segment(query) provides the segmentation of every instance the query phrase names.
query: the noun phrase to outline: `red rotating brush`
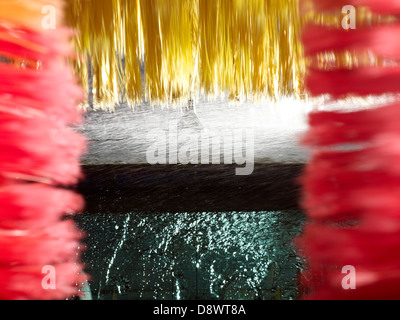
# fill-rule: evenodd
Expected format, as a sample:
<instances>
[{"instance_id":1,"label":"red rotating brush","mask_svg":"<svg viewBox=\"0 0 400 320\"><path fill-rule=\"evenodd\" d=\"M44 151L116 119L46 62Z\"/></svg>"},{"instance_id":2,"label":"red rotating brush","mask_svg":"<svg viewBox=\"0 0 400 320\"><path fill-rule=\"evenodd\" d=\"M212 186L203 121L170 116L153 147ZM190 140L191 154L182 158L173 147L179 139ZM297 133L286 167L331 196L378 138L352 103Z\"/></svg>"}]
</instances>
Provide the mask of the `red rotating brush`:
<instances>
[{"instance_id":1,"label":"red rotating brush","mask_svg":"<svg viewBox=\"0 0 400 320\"><path fill-rule=\"evenodd\" d=\"M400 293L400 243L400 103L396 102L388 105L355 112L346 111L314 112L309 117L310 128L303 142L311 148L312 156L302 178L303 190L303 206L309 218L302 235L297 239L299 247L307 261L308 267L302 278L303 284L307 289L306 299L400 299ZM311 95L329 94L333 98L340 98L349 95L365 96L387 93L396 93L400 91L400 69L397 64L400 53L400 43L396 40L400 24L394 23L389 25L359 26L353 31L313 25L308 25L304 30L303 42L306 55L312 56L319 52L348 50L354 54L372 53L382 61L391 61L381 65L355 65L350 68L325 69L309 68L306 84ZM341 9L341 5L368 6L376 13L400 13L400 1L362 0L330 1L314 0L315 8L322 10Z\"/></svg>"},{"instance_id":2,"label":"red rotating brush","mask_svg":"<svg viewBox=\"0 0 400 320\"><path fill-rule=\"evenodd\" d=\"M63 10L61 1L17 1L13 2L0 0L0 10L15 11L8 22L3 19L4 14L0 16L0 150L0 289L0 299L28 299L32 300L45 299L65 299L78 294L79 284L86 279L79 261L79 253L78 248L81 235L71 220L63 219L65 215L74 213L83 208L83 201L81 197L64 187L77 183L80 174L80 158L85 149L85 142L82 136L73 131L69 126L81 122L81 114L77 111L76 103L82 94L66 61L69 51L71 31L62 28L60 14ZM44 30L40 23L43 16L41 8L46 5L56 8L58 25L56 30Z\"/></svg>"}]
</instances>

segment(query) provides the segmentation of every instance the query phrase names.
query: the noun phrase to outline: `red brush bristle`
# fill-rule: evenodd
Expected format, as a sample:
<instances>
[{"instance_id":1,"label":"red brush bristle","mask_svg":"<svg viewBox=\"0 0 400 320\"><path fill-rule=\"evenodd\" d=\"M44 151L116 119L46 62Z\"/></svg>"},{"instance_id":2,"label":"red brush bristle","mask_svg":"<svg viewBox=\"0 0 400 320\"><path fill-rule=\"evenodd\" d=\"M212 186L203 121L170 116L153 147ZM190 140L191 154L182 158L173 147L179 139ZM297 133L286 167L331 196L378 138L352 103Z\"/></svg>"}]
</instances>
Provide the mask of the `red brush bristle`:
<instances>
[{"instance_id":1,"label":"red brush bristle","mask_svg":"<svg viewBox=\"0 0 400 320\"><path fill-rule=\"evenodd\" d=\"M400 248L400 121L400 104L395 102L388 105L355 112L336 111L311 113L309 117L310 127L302 142L311 149L311 158L300 181L303 187L302 205L309 219L297 243L299 249L306 259L308 268L300 277L305 299L400 299L400 292L397 287L400 282L400 257L396 253ZM306 83L309 93L314 96L328 94L335 100L350 95L363 96L376 95L399 92L400 68L396 66L356 65L345 68L309 68ZM318 53L350 51L356 55L371 51L385 62L400 57L400 46L395 40L399 25L383 25L346 31L328 27L308 25L304 30L303 38L306 56L313 56ZM315 9L340 11L342 5L367 5L376 13L400 13L400 1L336 1L314 1ZM342 283L346 275L341 269L347 266L354 268L354 287L350 288Z\"/></svg>"},{"instance_id":2,"label":"red brush bristle","mask_svg":"<svg viewBox=\"0 0 400 320\"><path fill-rule=\"evenodd\" d=\"M83 267L79 261L80 253L83 247L79 242L83 235L75 226L72 220L64 218L83 209L83 198L69 190L61 189L60 185L68 186L76 184L81 177L80 158L85 151L86 145L84 138L70 127L82 121L82 115L77 108L77 103L82 97L82 92L76 83L71 68L67 65L66 61L71 52L70 41L71 32L61 26L53 31L38 27L34 30L25 27L22 20L17 30L14 24L3 24L0 28L0 55L9 59L0 63L0 150L0 204L2 211L0 218L0 299L65 299L79 294L79 284L89 278L82 272ZM47 268L53 269L52 279L47 279ZM54 285L48 286L46 280L53 281ZM48 4L59 5L59 0ZM42 16L39 10L36 15Z\"/></svg>"},{"instance_id":3,"label":"red brush bristle","mask_svg":"<svg viewBox=\"0 0 400 320\"><path fill-rule=\"evenodd\" d=\"M360 53L364 50L368 49L368 52L380 57L393 60L398 60L400 56L400 43L392 39L396 39L400 31L400 24L380 25L373 27L358 27L354 30L350 29L349 30L339 29L333 27L309 24L304 27L302 34L302 40L304 48L304 54L307 56L312 56L318 53L332 51L339 52L347 50Z\"/></svg>"},{"instance_id":4,"label":"red brush bristle","mask_svg":"<svg viewBox=\"0 0 400 320\"><path fill-rule=\"evenodd\" d=\"M56 275L54 289L49 284L51 280L47 281L46 275L50 274L44 266L40 265L20 266L0 267L0 286L2 289L0 292L0 299L5 300L51 300L55 299L60 300L77 294L76 283L81 283L87 280L87 276L81 273L83 266L74 262L67 262L65 263L52 265L54 274Z\"/></svg>"},{"instance_id":5,"label":"red brush bristle","mask_svg":"<svg viewBox=\"0 0 400 320\"><path fill-rule=\"evenodd\" d=\"M84 206L83 198L79 195L71 191L44 185L37 183L28 183L24 184L12 184L8 186L4 186L0 191L0 204L2 211L0 222L0 228L6 230L33 230L46 227L50 224L53 224L60 220L66 214L73 214L82 210ZM46 197L42 197L45 193Z\"/></svg>"},{"instance_id":6,"label":"red brush bristle","mask_svg":"<svg viewBox=\"0 0 400 320\"><path fill-rule=\"evenodd\" d=\"M312 0L315 9L319 11L328 11L341 10L342 6L351 5L359 7L368 7L374 12L380 14L391 14L395 15L400 13L400 4L399 0L384 0L386 1L378 0Z\"/></svg>"},{"instance_id":7,"label":"red brush bristle","mask_svg":"<svg viewBox=\"0 0 400 320\"><path fill-rule=\"evenodd\" d=\"M54 183L63 184L75 184L81 176L80 160L79 158L85 147L85 141L81 135L73 131L64 125L57 124L50 116L46 117L18 117L12 114L5 115L0 113L2 116L0 120L0 126L2 129L2 138L0 141L0 147L3 151L0 155L0 170L4 175L13 176L20 174L35 177L45 178Z\"/></svg>"},{"instance_id":8,"label":"red brush bristle","mask_svg":"<svg viewBox=\"0 0 400 320\"><path fill-rule=\"evenodd\" d=\"M393 67L389 68L376 66L377 67L362 67L350 70L345 69L341 69L329 71L321 70L310 68L306 77L306 84L309 94L313 96L328 94L334 99L339 99L351 95L364 96L375 95L379 95L387 93L398 93L399 89L398 80L400 76L400 67Z\"/></svg>"}]
</instances>

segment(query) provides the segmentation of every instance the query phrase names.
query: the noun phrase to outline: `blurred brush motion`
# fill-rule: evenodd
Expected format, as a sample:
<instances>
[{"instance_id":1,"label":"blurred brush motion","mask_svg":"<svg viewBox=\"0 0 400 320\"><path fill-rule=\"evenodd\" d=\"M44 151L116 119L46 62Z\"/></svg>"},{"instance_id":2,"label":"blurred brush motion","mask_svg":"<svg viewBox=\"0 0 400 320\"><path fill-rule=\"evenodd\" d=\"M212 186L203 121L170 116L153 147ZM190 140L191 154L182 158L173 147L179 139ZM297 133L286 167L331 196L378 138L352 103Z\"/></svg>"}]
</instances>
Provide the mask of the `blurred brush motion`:
<instances>
[{"instance_id":1,"label":"blurred brush motion","mask_svg":"<svg viewBox=\"0 0 400 320\"><path fill-rule=\"evenodd\" d=\"M86 150L86 141L74 126L83 122L79 106L112 111L118 102L126 102L131 108L141 104L180 105L217 97L228 98L232 101L282 101L293 108L295 100L325 96L334 101L345 98L396 95L400 90L400 44L395 40L399 30L398 15L400 8L399 0L281 0L0 0L0 138L0 202L2 209L0 230L0 299L66 299L79 295L87 278L80 261L82 232L67 217L83 209L83 198L71 190L82 176L80 161ZM400 260L396 253L400 248L400 150L399 101L391 102L359 110L313 111L309 117L309 129L303 140L312 156L300 181L303 187L302 207L309 217L302 234L295 239L298 251L307 263L307 268L301 275L301 291L304 299L400 299ZM131 214L124 223L123 237L107 267L106 284L117 252L124 245ZM232 123L244 123L247 117L232 116ZM265 127L259 112L251 116ZM135 136L140 137L145 130L135 126ZM273 144L279 144L277 131L273 131ZM210 111L205 113L213 124L216 118ZM106 150L102 151L116 158L112 148ZM122 122L110 129L119 132ZM149 122L140 116L140 121L150 128ZM260 144L265 154L266 144Z\"/></svg>"},{"instance_id":2,"label":"blurred brush motion","mask_svg":"<svg viewBox=\"0 0 400 320\"><path fill-rule=\"evenodd\" d=\"M178 104L203 93L212 96L226 94L232 99L259 98L264 97L276 99L282 96L300 96L302 92L302 74L304 70L299 39L300 22L298 10L298 0L281 1L269 0L170 0L90 0L84 1L70 0L67 10L68 22L78 31L75 40L78 58L76 68L88 93L93 96L96 107L108 109L111 103L118 102L122 95L133 106L145 100L155 104ZM93 89L88 84L88 76L93 74Z\"/></svg>"},{"instance_id":3,"label":"blurred brush motion","mask_svg":"<svg viewBox=\"0 0 400 320\"><path fill-rule=\"evenodd\" d=\"M312 155L301 181L303 185L303 205L309 220L297 242L299 250L307 260L308 268L302 275L302 282L306 290L305 299L400 299L400 261L396 252L400 249L400 218L399 214L400 170L400 149L399 102L395 102L352 112L348 110L313 112L309 118L310 130L305 134L303 142L312 150ZM313 96L325 94L334 100L346 97L395 94L399 93L400 70L397 62L400 53L396 36L399 25L393 15L397 14L400 7L398 1L374 1L370 0L338 1L319 1L312 1L308 8L317 12L341 12L343 5L362 6L371 12L352 29L344 30L340 24L325 26L311 22L304 28L302 37L307 60L306 85L308 93ZM347 57L347 65L339 57ZM377 19L377 15L388 14Z\"/></svg>"},{"instance_id":4,"label":"blurred brush motion","mask_svg":"<svg viewBox=\"0 0 400 320\"><path fill-rule=\"evenodd\" d=\"M65 299L79 294L79 284L87 278L79 261L79 241L82 235L72 221L63 219L83 208L83 198L71 191L60 187L76 184L81 176L80 158L86 148L84 138L70 128L75 124L80 123L82 119L76 105L82 97L82 93L66 60L72 53L70 42L72 34L63 24L64 1L18 1L0 0L0 54L1 58L0 71L2 76L0 82L1 101L0 108L0 202L2 210L0 222L0 299L10 300L19 299ZM58 30L43 29L43 8L47 5L51 6Z\"/></svg>"}]
</instances>

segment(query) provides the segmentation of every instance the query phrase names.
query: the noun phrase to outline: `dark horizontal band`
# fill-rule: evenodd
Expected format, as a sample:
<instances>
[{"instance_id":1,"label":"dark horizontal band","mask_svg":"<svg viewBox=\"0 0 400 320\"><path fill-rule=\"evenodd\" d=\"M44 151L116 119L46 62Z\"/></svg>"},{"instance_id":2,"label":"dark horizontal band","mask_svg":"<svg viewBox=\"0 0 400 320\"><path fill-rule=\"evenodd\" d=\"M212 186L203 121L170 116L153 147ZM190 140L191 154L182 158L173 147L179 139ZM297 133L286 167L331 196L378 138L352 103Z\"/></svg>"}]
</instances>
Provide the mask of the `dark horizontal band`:
<instances>
[{"instance_id":1,"label":"dark horizontal band","mask_svg":"<svg viewBox=\"0 0 400 320\"><path fill-rule=\"evenodd\" d=\"M145 164L131 165L87 165L82 167L86 178L80 183L78 190L86 199L86 212L93 215L97 212L125 213L130 212L207 212L283 210L299 210L299 203L300 187L297 182L297 178L301 175L304 164L286 164L272 163L270 164L255 164L253 173L246 176L239 176L235 174L237 165L157 165L153 166Z\"/></svg>"}]
</instances>

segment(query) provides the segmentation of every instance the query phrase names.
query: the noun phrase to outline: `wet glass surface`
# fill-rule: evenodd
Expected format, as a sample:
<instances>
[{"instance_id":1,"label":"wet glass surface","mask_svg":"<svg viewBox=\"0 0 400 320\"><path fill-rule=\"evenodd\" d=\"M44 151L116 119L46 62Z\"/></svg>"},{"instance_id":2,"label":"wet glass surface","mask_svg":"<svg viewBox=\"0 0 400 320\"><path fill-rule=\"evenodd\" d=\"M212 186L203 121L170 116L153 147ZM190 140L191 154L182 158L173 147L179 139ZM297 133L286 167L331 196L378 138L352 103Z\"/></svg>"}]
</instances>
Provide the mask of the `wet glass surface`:
<instances>
[{"instance_id":1,"label":"wet glass surface","mask_svg":"<svg viewBox=\"0 0 400 320\"><path fill-rule=\"evenodd\" d=\"M304 218L303 212L294 211L280 211L282 212L168 213L161 214L129 213L125 214L87 213L74 217L78 225L86 234L85 242L87 247L83 254L82 259L91 278L89 285L92 298L96 300L100 299L189 300L193 299L244 300L298 299L297 273L302 266L302 261L296 254L292 241L300 233Z\"/></svg>"}]
</instances>

